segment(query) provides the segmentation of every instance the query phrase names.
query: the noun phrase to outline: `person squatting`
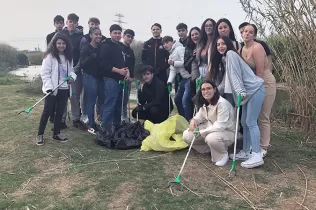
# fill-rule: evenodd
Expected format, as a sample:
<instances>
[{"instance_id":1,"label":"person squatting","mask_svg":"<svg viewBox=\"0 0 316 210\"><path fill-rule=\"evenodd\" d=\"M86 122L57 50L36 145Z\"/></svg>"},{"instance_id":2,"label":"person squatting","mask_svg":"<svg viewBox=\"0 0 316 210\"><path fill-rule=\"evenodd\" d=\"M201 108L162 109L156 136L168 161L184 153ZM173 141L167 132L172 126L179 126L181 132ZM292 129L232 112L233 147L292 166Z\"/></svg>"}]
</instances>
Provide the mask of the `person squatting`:
<instances>
[{"instance_id":1,"label":"person squatting","mask_svg":"<svg viewBox=\"0 0 316 210\"><path fill-rule=\"evenodd\" d=\"M237 95L242 95L239 137L243 140L242 149L236 155L236 159L243 160L241 166L245 168L253 168L264 164L263 158L267 155L267 149L270 143L270 116L276 93L276 82L272 72L271 51L266 43L257 39L257 26L246 22L238 26L243 40L240 44L236 39L233 28L229 20L224 18L217 21L209 18L202 23L201 27L193 27L188 31L187 25L183 23L177 24L176 29L179 36L178 40L170 36L162 36L162 26L158 23L154 23L151 27L152 37L144 43L141 55L142 66L140 70L143 84L136 85L137 104L132 113L132 117L157 123L165 121L173 110L173 104L170 91L174 85L175 91L174 101L179 114L189 121L189 127L183 134L183 138L188 144L192 141L195 129L199 128L198 139L193 143L193 148L200 153L211 153L212 161L218 166L224 166L232 155L228 154L227 148L233 144L235 132ZM48 120L54 124L53 131L53 139L62 142L69 140L60 134L60 130L67 128L66 119L68 108L68 99L70 99L72 121L75 128L95 134L99 127L105 125L120 125L122 120L127 121L129 114L128 107L132 83L138 83L134 76L135 56L131 46L136 33L130 29L123 31L119 25L114 24L109 27L109 38L102 35L99 18L90 18L88 22L89 32L84 35L82 26L78 26L79 17L73 13L68 15L66 22L62 16L58 15L53 20L55 31L46 37L47 49L44 56L41 74L44 94L51 93L45 100L44 109L41 117L36 140L36 145L44 145L44 140L43 136Z\"/></svg>"}]
</instances>

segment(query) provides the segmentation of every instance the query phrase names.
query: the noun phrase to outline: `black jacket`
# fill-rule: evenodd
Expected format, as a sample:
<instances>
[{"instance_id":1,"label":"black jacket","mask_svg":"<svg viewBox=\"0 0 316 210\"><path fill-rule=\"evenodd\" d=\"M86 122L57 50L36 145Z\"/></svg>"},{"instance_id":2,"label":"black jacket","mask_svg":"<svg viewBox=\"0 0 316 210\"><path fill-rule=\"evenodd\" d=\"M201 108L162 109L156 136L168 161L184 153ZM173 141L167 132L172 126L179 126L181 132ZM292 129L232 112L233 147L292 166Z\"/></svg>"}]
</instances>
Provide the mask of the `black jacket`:
<instances>
[{"instance_id":1,"label":"black jacket","mask_svg":"<svg viewBox=\"0 0 316 210\"><path fill-rule=\"evenodd\" d=\"M100 49L100 69L103 76L105 77L114 79L118 81L120 80L124 80L124 76L118 73L112 72L112 68L114 67L119 69L124 68L126 67L125 62L125 58L124 49L122 45L118 43L114 43L110 38L108 38L101 44Z\"/></svg>"},{"instance_id":2,"label":"black jacket","mask_svg":"<svg viewBox=\"0 0 316 210\"><path fill-rule=\"evenodd\" d=\"M131 48L130 46L127 46L122 43L119 43L123 46L125 55L125 63L126 67L128 67L130 73L130 77L133 78L134 78L135 61L135 57L134 52Z\"/></svg>"},{"instance_id":3,"label":"black jacket","mask_svg":"<svg viewBox=\"0 0 316 210\"><path fill-rule=\"evenodd\" d=\"M183 40L179 39L179 42L185 47L187 47L188 42L189 38L189 36L188 36Z\"/></svg>"},{"instance_id":4,"label":"black jacket","mask_svg":"<svg viewBox=\"0 0 316 210\"><path fill-rule=\"evenodd\" d=\"M95 48L90 44L89 44L82 47L80 53L80 66L83 70L83 72L91 75L98 79L101 78L102 78L102 76L99 70L99 63L98 65L99 59L99 48Z\"/></svg>"},{"instance_id":5,"label":"black jacket","mask_svg":"<svg viewBox=\"0 0 316 210\"><path fill-rule=\"evenodd\" d=\"M191 75L192 67L192 63L196 58L195 54L194 56L193 54L193 50L187 47L185 48L184 61L184 67Z\"/></svg>"},{"instance_id":6,"label":"black jacket","mask_svg":"<svg viewBox=\"0 0 316 210\"><path fill-rule=\"evenodd\" d=\"M58 33L64 34L69 37L70 40L72 45L73 51L73 63L75 67L79 61L80 55L80 42L83 37L83 32L78 29L75 30L74 33L70 34L67 28L66 28L61 31Z\"/></svg>"},{"instance_id":7,"label":"black jacket","mask_svg":"<svg viewBox=\"0 0 316 210\"><path fill-rule=\"evenodd\" d=\"M167 86L160 80L155 76L154 76L151 82L152 83L144 83L142 90L138 90L138 95L139 103L146 109L144 110L148 110L152 107L156 107L164 114L168 113L169 109L169 104L168 106L169 100L169 96ZM170 100L170 105L172 111L173 107L173 106L171 98Z\"/></svg>"},{"instance_id":8,"label":"black jacket","mask_svg":"<svg viewBox=\"0 0 316 210\"><path fill-rule=\"evenodd\" d=\"M141 58L142 58L142 64L145 65L149 65L153 67L155 71L155 74L166 74L166 71L169 67L168 61L169 57L169 52L165 50L162 44L162 38L158 39L150 38L152 39L150 39L144 43L144 45Z\"/></svg>"},{"instance_id":9,"label":"black jacket","mask_svg":"<svg viewBox=\"0 0 316 210\"><path fill-rule=\"evenodd\" d=\"M46 41L47 45L50 43L57 32L56 30L55 32L53 32L47 35L46 37Z\"/></svg>"}]
</instances>

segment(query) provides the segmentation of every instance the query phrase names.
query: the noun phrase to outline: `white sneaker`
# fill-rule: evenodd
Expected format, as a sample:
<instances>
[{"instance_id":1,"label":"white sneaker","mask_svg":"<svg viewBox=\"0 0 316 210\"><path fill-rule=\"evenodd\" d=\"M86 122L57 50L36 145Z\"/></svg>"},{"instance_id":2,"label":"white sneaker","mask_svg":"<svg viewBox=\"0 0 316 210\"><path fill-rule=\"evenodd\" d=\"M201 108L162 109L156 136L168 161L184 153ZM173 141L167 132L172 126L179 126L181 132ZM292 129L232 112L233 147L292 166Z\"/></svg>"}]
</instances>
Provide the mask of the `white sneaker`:
<instances>
[{"instance_id":1,"label":"white sneaker","mask_svg":"<svg viewBox=\"0 0 316 210\"><path fill-rule=\"evenodd\" d=\"M250 169L251 168L257 167L264 164L264 163L261 152L258 153L252 152L252 154L251 154L249 159L241 163L241 165L242 167Z\"/></svg>"},{"instance_id":2,"label":"white sneaker","mask_svg":"<svg viewBox=\"0 0 316 210\"><path fill-rule=\"evenodd\" d=\"M96 135L96 133L95 129L91 128L90 129L89 127L88 132L94 135Z\"/></svg>"},{"instance_id":3,"label":"white sneaker","mask_svg":"<svg viewBox=\"0 0 316 210\"><path fill-rule=\"evenodd\" d=\"M235 159L238 160L248 160L250 156L250 155L249 151L248 153L245 153L242 149L241 151L237 153ZM233 160L233 158L234 154L230 154L229 157L229 158Z\"/></svg>"},{"instance_id":4,"label":"white sneaker","mask_svg":"<svg viewBox=\"0 0 316 210\"><path fill-rule=\"evenodd\" d=\"M229 159L229 158L227 151L223 158L215 163L216 166L220 166L221 167L226 165Z\"/></svg>"},{"instance_id":5,"label":"white sneaker","mask_svg":"<svg viewBox=\"0 0 316 210\"><path fill-rule=\"evenodd\" d=\"M262 155L262 158L265 158L267 155L267 150L262 148L261 147L261 151L260 151Z\"/></svg>"}]
</instances>

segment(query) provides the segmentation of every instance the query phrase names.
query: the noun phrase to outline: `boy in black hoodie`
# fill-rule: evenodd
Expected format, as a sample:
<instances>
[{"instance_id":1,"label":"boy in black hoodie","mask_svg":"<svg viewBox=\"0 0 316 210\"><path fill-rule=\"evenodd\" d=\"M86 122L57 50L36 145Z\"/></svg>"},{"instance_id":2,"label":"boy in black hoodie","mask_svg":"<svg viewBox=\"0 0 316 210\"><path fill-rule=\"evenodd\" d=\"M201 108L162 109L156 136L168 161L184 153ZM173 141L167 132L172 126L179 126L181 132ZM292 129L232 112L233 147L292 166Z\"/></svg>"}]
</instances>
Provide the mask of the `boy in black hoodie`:
<instances>
[{"instance_id":1,"label":"boy in black hoodie","mask_svg":"<svg viewBox=\"0 0 316 210\"><path fill-rule=\"evenodd\" d=\"M130 76L128 68L126 68L125 59L125 55L123 47L119 42L120 42L122 35L122 29L118 24L113 24L110 28L110 34L111 38L107 39L101 44L100 53L100 69L103 75L104 79L104 99L102 119L102 125L120 125L121 121L122 101L122 87L119 82L120 81L129 80L129 76Z\"/></svg>"},{"instance_id":2,"label":"boy in black hoodie","mask_svg":"<svg viewBox=\"0 0 316 210\"><path fill-rule=\"evenodd\" d=\"M130 45L132 44L135 34L133 30L129 29L128 29L124 31L123 41L124 42L120 44L123 46L125 55L125 62L126 66L129 70L130 74L130 78L127 82L127 86L125 92L123 106L123 116L122 116L125 121L127 121L128 113L129 110L126 109L128 109L127 104L129 103L129 99L131 88L131 81L132 83L134 77L135 57L134 52L131 48Z\"/></svg>"},{"instance_id":3,"label":"boy in black hoodie","mask_svg":"<svg viewBox=\"0 0 316 210\"><path fill-rule=\"evenodd\" d=\"M169 66L168 62L169 54L164 48L162 44L162 40L161 35L162 29L160 24L156 23L151 27L151 29L153 36L153 37L144 43L144 45L142 53L142 64L145 65L149 65L153 67L154 69L155 75L162 81L166 84L167 82L167 70Z\"/></svg>"},{"instance_id":4,"label":"boy in black hoodie","mask_svg":"<svg viewBox=\"0 0 316 210\"><path fill-rule=\"evenodd\" d=\"M153 74L154 72L153 67L147 65L142 67L141 71L143 78L145 82L144 84L139 86L138 94L139 104L132 112L132 117L137 118L138 113L138 118L144 120L148 120L155 124L160 123L164 121L168 118L169 114L169 95L167 85L161 81ZM170 97L170 112L173 110L173 103Z\"/></svg>"},{"instance_id":5,"label":"boy in black hoodie","mask_svg":"<svg viewBox=\"0 0 316 210\"><path fill-rule=\"evenodd\" d=\"M53 20L55 28L55 31L47 35L46 40L47 46L48 46L52 39L55 35L58 32L62 30L65 24L64 22L64 18L60 15L57 15Z\"/></svg>"}]
</instances>

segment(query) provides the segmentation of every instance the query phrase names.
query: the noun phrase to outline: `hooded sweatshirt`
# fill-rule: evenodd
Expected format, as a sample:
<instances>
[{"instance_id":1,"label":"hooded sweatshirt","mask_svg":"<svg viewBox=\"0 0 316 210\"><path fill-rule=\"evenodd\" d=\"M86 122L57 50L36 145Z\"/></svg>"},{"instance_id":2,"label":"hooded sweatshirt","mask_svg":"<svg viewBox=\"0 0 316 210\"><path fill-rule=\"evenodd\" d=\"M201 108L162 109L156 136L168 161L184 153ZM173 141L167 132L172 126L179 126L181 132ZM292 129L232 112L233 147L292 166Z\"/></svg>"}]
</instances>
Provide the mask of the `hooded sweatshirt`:
<instances>
[{"instance_id":1,"label":"hooded sweatshirt","mask_svg":"<svg viewBox=\"0 0 316 210\"><path fill-rule=\"evenodd\" d=\"M168 59L169 55L168 51L165 50L162 44L162 38L158 39L150 38L152 39L150 39L144 43L144 45L141 57L142 59L142 64L145 65L149 65L153 67L155 71L155 74L166 74L166 70L169 68Z\"/></svg>"},{"instance_id":2,"label":"hooded sweatshirt","mask_svg":"<svg viewBox=\"0 0 316 210\"><path fill-rule=\"evenodd\" d=\"M170 54L169 59L173 60L174 61L174 65L170 65L170 72L168 80L168 83L172 83L173 82L175 78L177 73L180 73L182 77L182 78L187 79L191 77L190 73L184 68L184 58L185 48L180 42L176 41L175 41L172 47L169 52Z\"/></svg>"},{"instance_id":3,"label":"hooded sweatshirt","mask_svg":"<svg viewBox=\"0 0 316 210\"><path fill-rule=\"evenodd\" d=\"M62 31L58 32L67 36L68 36L72 44L73 60L73 65L76 66L79 61L80 55L80 42L83 36L83 32L76 28L74 32L70 34L66 26Z\"/></svg>"},{"instance_id":4,"label":"hooded sweatshirt","mask_svg":"<svg viewBox=\"0 0 316 210\"><path fill-rule=\"evenodd\" d=\"M133 49L132 51L131 47L126 45L122 43L120 43L122 46L124 50L125 56L125 61L126 67L128 67L130 73L130 77L133 78L134 78L135 59L135 55Z\"/></svg>"},{"instance_id":5,"label":"hooded sweatshirt","mask_svg":"<svg viewBox=\"0 0 316 210\"><path fill-rule=\"evenodd\" d=\"M125 62L125 55L123 46L121 44L113 42L110 37L101 44L100 49L100 70L102 75L107 78L111 78L118 81L120 80L124 80L124 76L118 73L112 72L113 67L120 69L126 67Z\"/></svg>"},{"instance_id":6,"label":"hooded sweatshirt","mask_svg":"<svg viewBox=\"0 0 316 210\"><path fill-rule=\"evenodd\" d=\"M80 53L80 66L83 70L84 73L91 75L96 78L98 79L102 78L102 76L99 69L99 46L98 48L94 48L91 44L87 44L82 47Z\"/></svg>"}]
</instances>

